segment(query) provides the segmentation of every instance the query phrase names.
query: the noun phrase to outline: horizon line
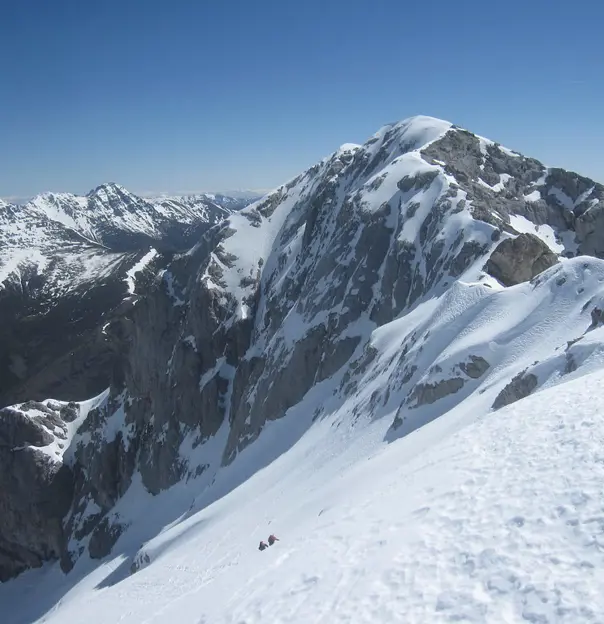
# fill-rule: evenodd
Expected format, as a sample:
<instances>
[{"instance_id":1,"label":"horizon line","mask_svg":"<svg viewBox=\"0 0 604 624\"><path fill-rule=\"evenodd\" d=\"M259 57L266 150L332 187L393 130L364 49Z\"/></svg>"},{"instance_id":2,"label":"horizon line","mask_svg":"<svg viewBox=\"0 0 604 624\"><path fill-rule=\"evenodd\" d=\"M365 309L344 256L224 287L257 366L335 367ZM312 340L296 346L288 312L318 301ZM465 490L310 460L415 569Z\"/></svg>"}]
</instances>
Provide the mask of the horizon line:
<instances>
[{"instance_id":1,"label":"horizon line","mask_svg":"<svg viewBox=\"0 0 604 624\"><path fill-rule=\"evenodd\" d=\"M166 191L132 191L123 187L131 193L144 199L155 198L169 198L202 195L222 195L228 197L238 198L237 195L243 195L253 197L262 197L277 187L265 188L219 190L199 190L177 191L172 192ZM25 196L16 195L0 196L0 200L8 204L19 205L25 204L36 198L48 193L55 194L69 194L78 197L86 196L68 191L43 191L43 192Z\"/></svg>"}]
</instances>

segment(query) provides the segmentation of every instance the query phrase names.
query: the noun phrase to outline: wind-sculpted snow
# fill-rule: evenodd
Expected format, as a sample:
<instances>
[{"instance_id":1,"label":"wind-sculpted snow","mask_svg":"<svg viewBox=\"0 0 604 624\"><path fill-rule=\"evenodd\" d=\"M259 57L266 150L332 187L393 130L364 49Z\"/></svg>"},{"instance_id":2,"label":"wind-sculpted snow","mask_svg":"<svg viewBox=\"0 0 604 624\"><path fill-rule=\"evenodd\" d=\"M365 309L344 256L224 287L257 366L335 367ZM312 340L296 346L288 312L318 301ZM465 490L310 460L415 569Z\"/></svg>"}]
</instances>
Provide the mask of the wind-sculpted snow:
<instances>
[{"instance_id":1,"label":"wind-sculpted snow","mask_svg":"<svg viewBox=\"0 0 604 624\"><path fill-rule=\"evenodd\" d=\"M72 505L65 517L66 542L61 557L63 569L83 570L89 560L113 554L120 557L115 582L143 567L151 567L169 545L160 540L142 551L139 542L151 540L164 526L174 524L174 541L190 525L177 519L212 505L228 505L232 492L265 467L307 456L316 473L335 451L327 442L317 455L300 450L307 440L338 431L345 443L359 439L354 463L387 443L395 443L441 421L444 432L469 415L478 417L601 367L604 338L604 262L597 235L604 194L602 187L575 174L555 170L443 121L421 117L386 126L361 146L347 144L304 173L205 232L196 245L161 270L127 314L114 317L102 330L119 357L107 400L88 416L69 446L74 477ZM155 505L153 496L173 501L168 507ZM268 511L246 534L271 518Z\"/></svg>"}]
</instances>

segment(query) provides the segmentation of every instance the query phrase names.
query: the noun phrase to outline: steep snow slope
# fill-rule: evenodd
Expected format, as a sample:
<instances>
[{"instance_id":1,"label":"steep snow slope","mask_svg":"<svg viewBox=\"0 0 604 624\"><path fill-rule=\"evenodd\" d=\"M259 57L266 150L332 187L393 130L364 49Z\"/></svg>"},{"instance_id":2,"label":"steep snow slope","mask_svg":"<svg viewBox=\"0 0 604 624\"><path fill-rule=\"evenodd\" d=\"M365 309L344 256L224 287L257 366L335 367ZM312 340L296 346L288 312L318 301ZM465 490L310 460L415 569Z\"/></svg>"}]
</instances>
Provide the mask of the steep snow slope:
<instances>
[{"instance_id":1,"label":"steep snow slope","mask_svg":"<svg viewBox=\"0 0 604 624\"><path fill-rule=\"evenodd\" d=\"M140 549L137 560L138 573L128 577L129 560L118 554L94 570L83 562L66 578L56 569L36 570L0 587L0 601L11 624L39 621L60 624L78 621L101 624L125 621L164 623L365 622L558 622L601 621L604 617L601 495L603 479L604 414L600 390L604 377L603 371L578 376L490 415L471 402L392 445L384 444L385 422L365 419L354 427L327 418L311 428L291 450L225 497L203 508L211 500L206 493L196 497L188 511ZM149 525L167 523L166 507L194 496L193 488L182 485L151 501L141 493L119 512L139 514L138 537L148 534ZM214 487L221 487L259 457L255 444L220 474ZM284 446L292 417L268 427L272 445ZM274 532L281 541L267 551L259 553L256 543ZM124 538L123 545L136 543L136 537Z\"/></svg>"},{"instance_id":2,"label":"steep snow slope","mask_svg":"<svg viewBox=\"0 0 604 624\"><path fill-rule=\"evenodd\" d=\"M357 392L341 392L341 374L320 381L283 419L267 424L257 441L243 449L229 466L221 467L221 456L228 432L224 426L216 437L200 445L188 436L179 450L191 477L155 497L148 494L138 473L108 515L112 526L123 527L111 554L101 566L82 556L68 577L53 569L8 583L17 590L10 608L16 622L32 621L61 598L61 604L47 621L62 622L91 617L93 622L118 622L121 617L159 622L180 618L185 622L348 621L356 611L360 621L443 621L464 615L472 622L541 614L553 621L572 621L590 611L602 615L597 572L599 551L581 542L590 532L600 473L596 451L604 436L596 390L604 367L604 327L593 311L604 302L604 261L578 257L553 268L532 282L505 289L461 283L446 293L372 333L373 364L356 372ZM119 407L101 402L93 420L76 432L63 458L68 465L93 461L95 440L111 445L130 438L133 428L125 410L129 401L122 395ZM406 365L417 366L419 380L448 379L459 363L468 365L456 375L465 380L462 390L417 409L416 398L405 389ZM489 414L504 385L529 368L543 390L523 403ZM89 489L86 499L72 512L72 527L81 527L104 513ZM256 552L256 543L272 531L283 541L266 553ZM17 599L19 589L34 585L39 593L35 607ZM575 395L580 393L591 412L552 411L550 406L582 407ZM77 531L69 549L81 549L99 537L77 539ZM478 378L478 357L490 358L491 367ZM566 546L567 532L578 525L576 541ZM545 556L547 573L539 574L535 561ZM404 361L400 361L410 334L416 335ZM483 417L482 423L464 433L463 427ZM94 606L97 599L107 606L102 611ZM168 440L156 441L159 453ZM0 601L9 600L0 587Z\"/></svg>"}]
</instances>

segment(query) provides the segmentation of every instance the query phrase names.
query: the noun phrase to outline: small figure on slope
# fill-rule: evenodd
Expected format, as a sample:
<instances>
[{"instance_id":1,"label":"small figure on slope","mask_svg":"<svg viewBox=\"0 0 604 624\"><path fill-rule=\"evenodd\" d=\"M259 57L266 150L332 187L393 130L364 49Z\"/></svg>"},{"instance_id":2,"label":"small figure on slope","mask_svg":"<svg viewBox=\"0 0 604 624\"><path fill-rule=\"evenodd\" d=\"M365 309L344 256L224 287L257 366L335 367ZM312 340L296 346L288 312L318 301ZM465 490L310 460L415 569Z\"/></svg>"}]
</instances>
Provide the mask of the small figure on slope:
<instances>
[{"instance_id":1,"label":"small figure on slope","mask_svg":"<svg viewBox=\"0 0 604 624\"><path fill-rule=\"evenodd\" d=\"M278 537L277 539L272 533L268 538L268 542L269 546L271 546L277 541L279 541Z\"/></svg>"},{"instance_id":2,"label":"small figure on slope","mask_svg":"<svg viewBox=\"0 0 604 624\"><path fill-rule=\"evenodd\" d=\"M261 541L259 545L259 550L262 551L269 547L268 546L264 541Z\"/></svg>"}]
</instances>

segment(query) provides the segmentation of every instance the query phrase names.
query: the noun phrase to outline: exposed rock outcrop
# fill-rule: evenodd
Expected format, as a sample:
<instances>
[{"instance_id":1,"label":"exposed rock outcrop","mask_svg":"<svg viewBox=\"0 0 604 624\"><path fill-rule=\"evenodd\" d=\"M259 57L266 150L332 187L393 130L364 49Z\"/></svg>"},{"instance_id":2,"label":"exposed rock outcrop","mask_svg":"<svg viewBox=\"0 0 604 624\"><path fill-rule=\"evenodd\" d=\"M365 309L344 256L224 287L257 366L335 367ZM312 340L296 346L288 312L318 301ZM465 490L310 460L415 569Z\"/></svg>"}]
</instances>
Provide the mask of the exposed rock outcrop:
<instances>
[{"instance_id":1,"label":"exposed rock outcrop","mask_svg":"<svg viewBox=\"0 0 604 624\"><path fill-rule=\"evenodd\" d=\"M449 395L457 392L463 387L465 382L462 378L456 377L444 380L434 383L417 384L410 396L410 401L414 401L417 407L433 403Z\"/></svg>"},{"instance_id":2,"label":"exposed rock outcrop","mask_svg":"<svg viewBox=\"0 0 604 624\"><path fill-rule=\"evenodd\" d=\"M40 566L46 561L59 558L66 542L62 522L71 502L73 493L73 477L69 468L40 447L46 447L56 439L50 432L60 425L57 414L46 414L29 417L23 411L7 408L0 411L0 581L4 581L26 569Z\"/></svg>"},{"instance_id":3,"label":"exposed rock outcrop","mask_svg":"<svg viewBox=\"0 0 604 624\"><path fill-rule=\"evenodd\" d=\"M483 358L479 356L471 355L469 357L469 362L464 362L459 365L460 369L468 376L473 379L479 379L490 368L490 364Z\"/></svg>"},{"instance_id":4,"label":"exposed rock outcrop","mask_svg":"<svg viewBox=\"0 0 604 624\"><path fill-rule=\"evenodd\" d=\"M19 287L10 285L0 292L0 406L34 398L42 400L50 396L59 399L82 400L100 393L109 385L113 363L113 354L102 329L104 315L118 308L127 291L118 270L117 276L107 278L103 283L91 284L86 288L59 297L40 314L45 280L40 280L40 288L26 293Z\"/></svg>"},{"instance_id":5,"label":"exposed rock outcrop","mask_svg":"<svg viewBox=\"0 0 604 624\"><path fill-rule=\"evenodd\" d=\"M597 307L594 307L591 312L592 326L591 324L590 330L600 326L604 324L604 310Z\"/></svg>"},{"instance_id":6,"label":"exposed rock outcrop","mask_svg":"<svg viewBox=\"0 0 604 624\"><path fill-rule=\"evenodd\" d=\"M535 390L538 384L538 379L534 374L523 372L517 375L500 393L493 404L493 409L498 409L528 396Z\"/></svg>"},{"instance_id":7,"label":"exposed rock outcrop","mask_svg":"<svg viewBox=\"0 0 604 624\"><path fill-rule=\"evenodd\" d=\"M496 247L485 266L485 270L505 286L510 286L530 280L558 262L558 258L541 239L532 234L523 233L515 238L510 238L503 241Z\"/></svg>"}]
</instances>

